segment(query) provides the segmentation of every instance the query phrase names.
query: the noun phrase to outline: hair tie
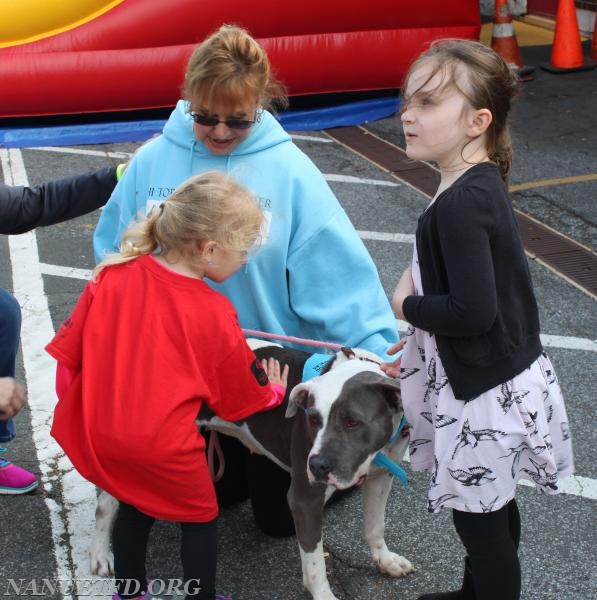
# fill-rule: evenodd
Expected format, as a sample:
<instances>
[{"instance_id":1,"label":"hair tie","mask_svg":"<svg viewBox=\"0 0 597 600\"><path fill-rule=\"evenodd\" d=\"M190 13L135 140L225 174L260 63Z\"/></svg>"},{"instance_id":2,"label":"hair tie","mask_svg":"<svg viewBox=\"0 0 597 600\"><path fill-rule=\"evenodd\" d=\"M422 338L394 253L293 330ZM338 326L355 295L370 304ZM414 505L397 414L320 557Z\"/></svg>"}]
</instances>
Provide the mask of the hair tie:
<instances>
[{"instance_id":1,"label":"hair tie","mask_svg":"<svg viewBox=\"0 0 597 600\"><path fill-rule=\"evenodd\" d=\"M127 249L130 250L128 251L134 254L138 254L141 252L139 248L132 242L130 240L126 242Z\"/></svg>"}]
</instances>

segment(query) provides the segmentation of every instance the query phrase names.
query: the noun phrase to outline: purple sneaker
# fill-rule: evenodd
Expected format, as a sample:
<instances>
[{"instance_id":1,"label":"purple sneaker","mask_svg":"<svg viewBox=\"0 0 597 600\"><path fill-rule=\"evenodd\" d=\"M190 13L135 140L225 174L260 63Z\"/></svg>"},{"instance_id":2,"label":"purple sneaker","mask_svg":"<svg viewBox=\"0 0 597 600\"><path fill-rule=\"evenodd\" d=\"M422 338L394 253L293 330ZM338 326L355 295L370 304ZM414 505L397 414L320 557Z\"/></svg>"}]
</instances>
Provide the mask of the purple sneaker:
<instances>
[{"instance_id":1,"label":"purple sneaker","mask_svg":"<svg viewBox=\"0 0 597 600\"><path fill-rule=\"evenodd\" d=\"M22 468L17 466L0 456L0 494L25 494L37 488L38 482L36 475ZM6 448L0 448L0 453L6 452Z\"/></svg>"},{"instance_id":2,"label":"purple sneaker","mask_svg":"<svg viewBox=\"0 0 597 600\"><path fill-rule=\"evenodd\" d=\"M134 600L150 600L155 597L148 591L150 590L146 590L142 595L138 596L135 597ZM120 595L116 592L112 595L112 600L123 600Z\"/></svg>"}]
</instances>

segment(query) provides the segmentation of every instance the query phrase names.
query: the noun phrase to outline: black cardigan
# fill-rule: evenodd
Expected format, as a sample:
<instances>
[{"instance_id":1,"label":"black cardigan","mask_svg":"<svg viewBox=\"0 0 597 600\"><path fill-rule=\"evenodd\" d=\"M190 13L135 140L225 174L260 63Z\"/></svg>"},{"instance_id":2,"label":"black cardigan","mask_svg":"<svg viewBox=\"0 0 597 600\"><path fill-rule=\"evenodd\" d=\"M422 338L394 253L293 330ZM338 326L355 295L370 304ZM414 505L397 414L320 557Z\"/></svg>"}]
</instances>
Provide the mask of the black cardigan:
<instances>
[{"instance_id":1,"label":"black cardigan","mask_svg":"<svg viewBox=\"0 0 597 600\"><path fill-rule=\"evenodd\" d=\"M542 353L538 312L529 269L511 202L496 166L491 163L482 163L469 169L451 186L442 193L419 218L416 240L424 296L408 296L402 305L406 320L416 327L434 333L441 359L456 398L469 400L490 389L511 379L530 365Z\"/></svg>"},{"instance_id":2,"label":"black cardigan","mask_svg":"<svg viewBox=\"0 0 597 600\"><path fill-rule=\"evenodd\" d=\"M24 233L36 227L51 225L77 217L90 212L104 205L109 198L116 184L116 167L108 167L97 171L48 182L34 187L12 186L0 184L0 234L19 234Z\"/></svg>"}]
</instances>

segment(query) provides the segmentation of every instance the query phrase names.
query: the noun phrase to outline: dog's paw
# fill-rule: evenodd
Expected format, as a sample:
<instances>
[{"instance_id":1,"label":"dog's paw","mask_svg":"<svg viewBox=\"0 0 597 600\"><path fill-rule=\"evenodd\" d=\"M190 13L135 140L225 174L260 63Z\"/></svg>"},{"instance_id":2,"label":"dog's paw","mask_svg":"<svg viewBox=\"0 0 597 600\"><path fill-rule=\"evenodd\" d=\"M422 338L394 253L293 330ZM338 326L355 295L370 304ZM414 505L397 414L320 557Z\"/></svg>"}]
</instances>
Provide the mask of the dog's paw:
<instances>
[{"instance_id":1,"label":"dog's paw","mask_svg":"<svg viewBox=\"0 0 597 600\"><path fill-rule=\"evenodd\" d=\"M338 600L338 599L333 593L330 588L324 591L314 592L312 592L312 594L313 600Z\"/></svg>"},{"instance_id":2,"label":"dog's paw","mask_svg":"<svg viewBox=\"0 0 597 600\"><path fill-rule=\"evenodd\" d=\"M328 579L321 580L316 583L313 581L309 583L309 580L304 578L303 581L304 588L311 594L313 600L339 600L332 591L327 580Z\"/></svg>"},{"instance_id":3,"label":"dog's paw","mask_svg":"<svg viewBox=\"0 0 597 600\"><path fill-rule=\"evenodd\" d=\"M90 554L90 566L92 575L97 575L101 577L108 577L114 574L114 561L112 552L103 549L101 550L92 547Z\"/></svg>"},{"instance_id":4,"label":"dog's paw","mask_svg":"<svg viewBox=\"0 0 597 600\"><path fill-rule=\"evenodd\" d=\"M384 551L378 555L375 559L378 569L382 573L394 577L402 577L407 575L415 570L412 564L404 557L389 551Z\"/></svg>"}]
</instances>

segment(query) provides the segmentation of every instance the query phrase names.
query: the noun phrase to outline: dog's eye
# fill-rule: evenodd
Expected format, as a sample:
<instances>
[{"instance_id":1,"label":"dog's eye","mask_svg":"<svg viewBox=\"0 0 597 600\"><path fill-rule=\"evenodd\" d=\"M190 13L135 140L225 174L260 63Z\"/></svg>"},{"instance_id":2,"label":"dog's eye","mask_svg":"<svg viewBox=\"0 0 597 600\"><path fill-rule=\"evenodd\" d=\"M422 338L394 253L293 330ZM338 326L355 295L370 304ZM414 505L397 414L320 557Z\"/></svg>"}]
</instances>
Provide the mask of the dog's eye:
<instances>
[{"instance_id":1,"label":"dog's eye","mask_svg":"<svg viewBox=\"0 0 597 600\"><path fill-rule=\"evenodd\" d=\"M346 429L353 429L361 425L360 421L349 418L345 420L344 424Z\"/></svg>"},{"instance_id":2,"label":"dog's eye","mask_svg":"<svg viewBox=\"0 0 597 600\"><path fill-rule=\"evenodd\" d=\"M306 412L309 425L312 429L320 428L322 424L321 417L318 411L311 409L307 409Z\"/></svg>"}]
</instances>

